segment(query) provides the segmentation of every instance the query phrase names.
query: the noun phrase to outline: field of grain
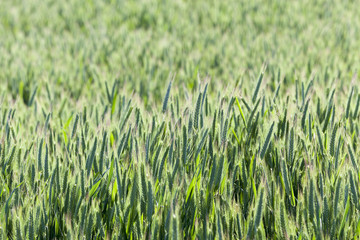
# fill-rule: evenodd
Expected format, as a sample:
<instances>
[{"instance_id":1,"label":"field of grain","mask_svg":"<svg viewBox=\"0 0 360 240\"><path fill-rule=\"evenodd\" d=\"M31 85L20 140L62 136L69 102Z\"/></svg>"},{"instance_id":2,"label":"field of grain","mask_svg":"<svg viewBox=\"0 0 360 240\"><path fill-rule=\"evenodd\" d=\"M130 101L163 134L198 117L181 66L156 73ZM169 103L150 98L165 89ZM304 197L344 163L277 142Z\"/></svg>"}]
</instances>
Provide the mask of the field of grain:
<instances>
[{"instance_id":1,"label":"field of grain","mask_svg":"<svg viewBox=\"0 0 360 240\"><path fill-rule=\"evenodd\" d=\"M358 76L360 65L360 9L357 1L344 0L294 1L272 0L237 1L141 0L137 1L97 0L0 0L0 239L201 239L360 239L360 121L360 81Z\"/></svg>"}]
</instances>

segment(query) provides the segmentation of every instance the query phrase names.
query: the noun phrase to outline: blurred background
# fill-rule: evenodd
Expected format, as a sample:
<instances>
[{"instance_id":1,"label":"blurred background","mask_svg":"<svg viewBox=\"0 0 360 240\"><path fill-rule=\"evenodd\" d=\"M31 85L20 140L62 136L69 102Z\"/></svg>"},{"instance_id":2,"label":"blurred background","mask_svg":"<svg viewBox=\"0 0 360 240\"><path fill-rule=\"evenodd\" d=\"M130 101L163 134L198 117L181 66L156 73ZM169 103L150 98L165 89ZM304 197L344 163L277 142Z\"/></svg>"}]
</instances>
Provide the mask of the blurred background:
<instances>
[{"instance_id":1,"label":"blurred background","mask_svg":"<svg viewBox=\"0 0 360 240\"><path fill-rule=\"evenodd\" d=\"M111 86L116 80L124 92L137 94L146 108L161 101L172 74L176 74L173 85L180 94L186 95L186 91L195 91L204 79L209 79L209 94L215 94L219 85L224 86L233 91L245 81L251 81L254 86L263 65L267 65L265 77L273 91L280 80L286 85L292 85L296 80L307 81L312 78L327 82L342 78L341 84L348 84L359 67L360 53L359 28L360 24L358 2L349 0L291 1L272 0L268 1L235 1L231 0L217 1L190 1L186 0L164 1L76 0L57 1L53 0L0 0L0 88L4 97L13 99L24 95L24 89L31 94L36 87L38 94L46 95L47 89L55 93L51 98L60 100L66 97L68 104L77 102L81 96L88 99L105 97L105 81ZM86 95L81 93L86 89ZM245 89L241 94L247 94Z\"/></svg>"}]
</instances>

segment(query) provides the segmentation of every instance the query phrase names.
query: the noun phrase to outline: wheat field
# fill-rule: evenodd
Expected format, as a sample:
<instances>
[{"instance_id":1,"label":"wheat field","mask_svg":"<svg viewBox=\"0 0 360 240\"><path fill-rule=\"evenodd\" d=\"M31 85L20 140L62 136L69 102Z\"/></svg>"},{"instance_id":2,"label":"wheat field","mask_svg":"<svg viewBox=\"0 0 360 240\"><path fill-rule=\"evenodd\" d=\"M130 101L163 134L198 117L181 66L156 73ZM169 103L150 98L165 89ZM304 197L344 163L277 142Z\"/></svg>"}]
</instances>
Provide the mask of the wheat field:
<instances>
[{"instance_id":1,"label":"wheat field","mask_svg":"<svg viewBox=\"0 0 360 240\"><path fill-rule=\"evenodd\" d=\"M360 173L359 124L360 87L359 72L360 54L360 12L356 1L322 0L289 1L275 0L234 1L143 0L135 1L109 0L27 0L0 0L0 239L227 239L360 239Z\"/></svg>"}]
</instances>

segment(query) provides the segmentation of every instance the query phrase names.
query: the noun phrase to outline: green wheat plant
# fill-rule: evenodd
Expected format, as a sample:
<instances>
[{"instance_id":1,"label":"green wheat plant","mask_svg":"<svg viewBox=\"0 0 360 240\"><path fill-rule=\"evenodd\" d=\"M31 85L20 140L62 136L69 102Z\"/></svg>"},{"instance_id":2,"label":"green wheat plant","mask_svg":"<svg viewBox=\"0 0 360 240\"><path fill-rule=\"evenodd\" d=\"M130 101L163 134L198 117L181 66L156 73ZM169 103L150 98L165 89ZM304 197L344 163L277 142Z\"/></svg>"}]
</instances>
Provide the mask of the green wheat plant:
<instances>
[{"instance_id":1,"label":"green wheat plant","mask_svg":"<svg viewBox=\"0 0 360 240\"><path fill-rule=\"evenodd\" d=\"M0 239L180 239L360 239L360 88L358 74L360 58L354 49L360 49L360 11L355 1L233 1L165 1L151 0L129 1L107 0L30 1L2 0L0 7Z\"/></svg>"}]
</instances>

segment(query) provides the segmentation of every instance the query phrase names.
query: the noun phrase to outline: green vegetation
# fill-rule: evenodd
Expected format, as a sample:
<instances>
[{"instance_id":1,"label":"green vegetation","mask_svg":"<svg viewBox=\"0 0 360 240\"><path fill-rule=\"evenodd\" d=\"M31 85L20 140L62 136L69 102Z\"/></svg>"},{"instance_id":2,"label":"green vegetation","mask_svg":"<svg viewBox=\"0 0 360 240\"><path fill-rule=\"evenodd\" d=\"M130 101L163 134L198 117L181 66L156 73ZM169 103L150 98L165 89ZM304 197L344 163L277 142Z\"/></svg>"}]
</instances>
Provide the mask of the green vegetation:
<instances>
[{"instance_id":1,"label":"green vegetation","mask_svg":"<svg viewBox=\"0 0 360 240\"><path fill-rule=\"evenodd\" d=\"M355 1L324 0L316 1L232 1L171 1L69 0L65 1L45 0L1 0L0 8L0 239L309 239L360 239L360 151L359 147L360 87L358 77L360 40L360 10Z\"/></svg>"}]
</instances>

